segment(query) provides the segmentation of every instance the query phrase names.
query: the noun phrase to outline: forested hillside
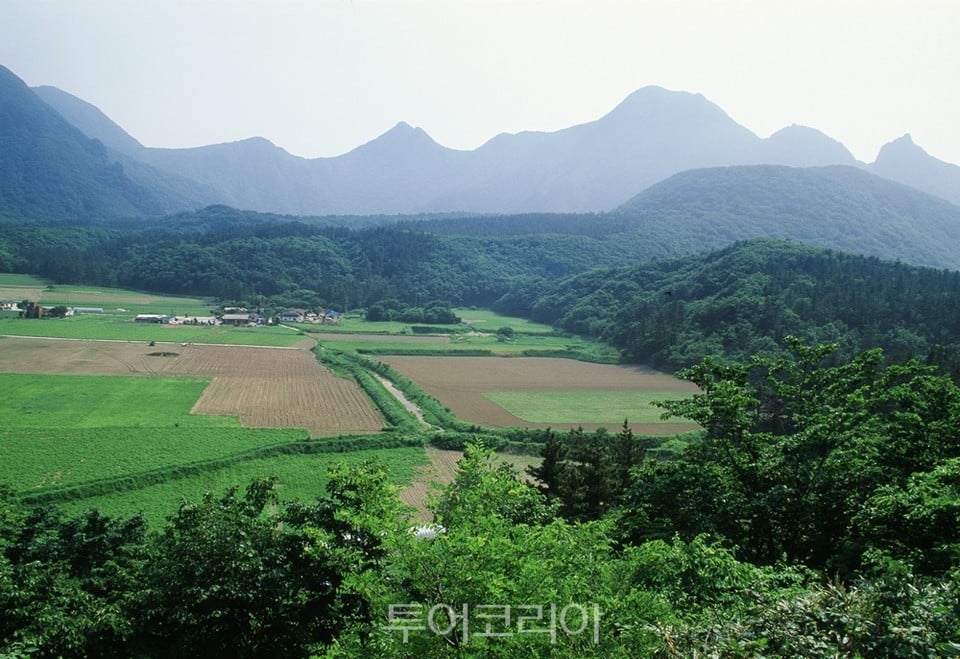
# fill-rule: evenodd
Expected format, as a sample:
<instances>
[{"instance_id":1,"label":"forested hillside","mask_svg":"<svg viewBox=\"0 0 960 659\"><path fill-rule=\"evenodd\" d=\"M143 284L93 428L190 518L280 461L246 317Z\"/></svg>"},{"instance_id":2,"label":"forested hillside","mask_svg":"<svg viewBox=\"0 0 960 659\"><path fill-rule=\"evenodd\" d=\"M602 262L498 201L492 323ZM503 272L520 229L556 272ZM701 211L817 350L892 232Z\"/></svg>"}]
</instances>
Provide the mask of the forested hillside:
<instances>
[{"instance_id":1,"label":"forested hillside","mask_svg":"<svg viewBox=\"0 0 960 659\"><path fill-rule=\"evenodd\" d=\"M813 341L838 342L842 356L870 347L883 347L891 357L925 356L936 346L957 345L960 328L960 272L929 269L772 240L747 241L705 256L638 265L632 268L601 270L576 275L525 297L517 291L501 299L494 307L515 312L526 308L535 320L553 323L569 331L597 336L622 348L626 359L672 369L688 366L711 354L743 359L752 354L774 355L785 337L792 335Z\"/></svg>"},{"instance_id":2,"label":"forested hillside","mask_svg":"<svg viewBox=\"0 0 960 659\"><path fill-rule=\"evenodd\" d=\"M89 225L82 227L9 226L0 239L0 267L8 271L31 272L68 282L118 286L158 292L192 294L271 307L314 305L348 310L394 299L418 308L439 300L454 305L493 306L496 310L554 324L565 331L597 337L622 349L624 359L672 370L693 364L710 353L739 359L753 353L773 355L785 336L840 343L842 355L879 345L893 358L927 355L936 348L943 355L953 352L960 326L960 274L766 239L740 243L717 252L672 260L643 259L645 244L624 239L625 234L584 233L596 217L571 215L563 233L483 235L434 234L421 231L421 223L360 229L305 224L287 217L237 212L221 206L203 211L168 218L166 226L154 228ZM541 216L519 216L518 223L541 223ZM448 220L457 227L465 220Z\"/></svg>"},{"instance_id":3,"label":"forested hillside","mask_svg":"<svg viewBox=\"0 0 960 659\"><path fill-rule=\"evenodd\" d=\"M738 240L761 237L781 238L846 252L901 260L914 264L959 269L960 264L955 247L960 239L960 208L943 200L885 180L852 167L799 168L754 166L685 171L646 190L612 212L659 249L662 257L716 249Z\"/></svg>"},{"instance_id":4,"label":"forested hillside","mask_svg":"<svg viewBox=\"0 0 960 659\"><path fill-rule=\"evenodd\" d=\"M131 287L150 291L214 296L225 299L244 300L296 291L340 308L359 308L391 297L415 304L438 299L464 304L487 305L501 295L513 282L561 277L594 267L628 262L635 256L636 246L569 234L524 235L501 238L432 235L413 228L379 227L353 230L337 226L323 226L324 221L309 224L286 217L239 212L223 207L212 207L200 212L170 217L160 226L100 224L77 227L14 225L0 237L0 256L9 271L38 273L62 281Z\"/></svg>"},{"instance_id":5,"label":"forested hillside","mask_svg":"<svg viewBox=\"0 0 960 659\"><path fill-rule=\"evenodd\" d=\"M115 218L163 214L182 207L163 190L131 180L126 174L122 165L109 155L102 143L88 138L37 97L23 82L0 65L0 219L15 221L79 221L94 218Z\"/></svg>"}]
</instances>

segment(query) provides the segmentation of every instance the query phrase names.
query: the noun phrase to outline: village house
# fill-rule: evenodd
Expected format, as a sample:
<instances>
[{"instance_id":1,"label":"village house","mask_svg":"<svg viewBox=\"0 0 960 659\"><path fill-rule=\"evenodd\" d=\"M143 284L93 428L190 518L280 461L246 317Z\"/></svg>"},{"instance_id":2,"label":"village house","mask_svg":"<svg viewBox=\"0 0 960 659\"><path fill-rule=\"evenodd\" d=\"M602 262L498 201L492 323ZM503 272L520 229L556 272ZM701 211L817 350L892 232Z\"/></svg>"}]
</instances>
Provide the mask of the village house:
<instances>
[{"instance_id":1,"label":"village house","mask_svg":"<svg viewBox=\"0 0 960 659\"><path fill-rule=\"evenodd\" d=\"M171 316L162 314L139 314L134 317L134 322L143 323L148 323L167 324L171 321Z\"/></svg>"},{"instance_id":2,"label":"village house","mask_svg":"<svg viewBox=\"0 0 960 659\"><path fill-rule=\"evenodd\" d=\"M295 308L297 309L289 309L284 311L278 316L278 320L282 322L301 323L306 321L307 311L304 309Z\"/></svg>"},{"instance_id":3,"label":"village house","mask_svg":"<svg viewBox=\"0 0 960 659\"><path fill-rule=\"evenodd\" d=\"M221 318L222 323L226 325L232 325L237 327L241 327L261 324L262 320L259 314L255 313L225 313Z\"/></svg>"}]
</instances>

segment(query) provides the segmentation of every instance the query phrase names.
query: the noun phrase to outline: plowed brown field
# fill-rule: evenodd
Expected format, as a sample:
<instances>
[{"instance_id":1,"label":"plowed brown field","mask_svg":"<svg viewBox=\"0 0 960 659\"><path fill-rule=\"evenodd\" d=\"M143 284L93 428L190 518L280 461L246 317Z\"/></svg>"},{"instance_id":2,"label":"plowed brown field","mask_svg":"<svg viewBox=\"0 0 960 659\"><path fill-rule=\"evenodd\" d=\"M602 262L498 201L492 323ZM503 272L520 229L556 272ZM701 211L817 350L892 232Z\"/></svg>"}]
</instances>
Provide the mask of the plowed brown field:
<instances>
[{"instance_id":1,"label":"plowed brown field","mask_svg":"<svg viewBox=\"0 0 960 659\"><path fill-rule=\"evenodd\" d=\"M48 374L119 375L160 375L174 363L174 358L182 349L179 344L167 343L150 346L142 342L133 342L78 340L17 337L1 337L0 342L0 372ZM158 356L165 352L174 356Z\"/></svg>"},{"instance_id":2,"label":"plowed brown field","mask_svg":"<svg viewBox=\"0 0 960 659\"><path fill-rule=\"evenodd\" d=\"M0 372L108 375L156 375L213 377L212 381L191 411L198 414L236 415L244 426L306 428L316 437L353 433L375 432L383 427L384 421L355 382L336 377L318 363L310 351L302 349L159 343L154 346L136 342L34 339L8 337L0 339Z\"/></svg>"},{"instance_id":3,"label":"plowed brown field","mask_svg":"<svg viewBox=\"0 0 960 659\"><path fill-rule=\"evenodd\" d=\"M243 425L254 427L306 427L315 437L350 433L373 432L382 428L384 423L367 398L354 382L335 376L317 362L313 354L307 350L200 345L191 345L186 347L166 373L172 375L213 376L213 380L191 411L198 414L237 414Z\"/></svg>"},{"instance_id":4,"label":"plowed brown field","mask_svg":"<svg viewBox=\"0 0 960 659\"><path fill-rule=\"evenodd\" d=\"M645 367L586 363L570 359L547 358L377 356L380 360L387 363L451 409L458 417L468 422L495 427L548 427L566 429L582 426L586 430L593 430L601 425L589 422L577 424L563 423L542 424L526 422L485 398L482 393L504 391L623 391L696 392L697 388L693 384ZM659 423L655 424L630 424L634 433L663 435L686 431L696 427L691 424Z\"/></svg>"}]
</instances>

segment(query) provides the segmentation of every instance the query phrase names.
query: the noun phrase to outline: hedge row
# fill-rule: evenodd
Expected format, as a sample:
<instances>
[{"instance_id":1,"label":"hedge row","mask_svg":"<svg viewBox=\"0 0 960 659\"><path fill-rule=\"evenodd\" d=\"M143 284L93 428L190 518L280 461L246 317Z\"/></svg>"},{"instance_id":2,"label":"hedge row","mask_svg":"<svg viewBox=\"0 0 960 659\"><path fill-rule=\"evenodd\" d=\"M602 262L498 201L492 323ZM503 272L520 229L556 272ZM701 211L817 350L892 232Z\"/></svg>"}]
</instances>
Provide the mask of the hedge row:
<instances>
[{"instance_id":1,"label":"hedge row","mask_svg":"<svg viewBox=\"0 0 960 659\"><path fill-rule=\"evenodd\" d=\"M339 375L345 376L355 380L379 410L391 427L412 432L420 428L414 415L371 374L372 369L367 368L365 363L357 361L350 354L331 349L318 346L313 350L321 363Z\"/></svg>"}]
</instances>

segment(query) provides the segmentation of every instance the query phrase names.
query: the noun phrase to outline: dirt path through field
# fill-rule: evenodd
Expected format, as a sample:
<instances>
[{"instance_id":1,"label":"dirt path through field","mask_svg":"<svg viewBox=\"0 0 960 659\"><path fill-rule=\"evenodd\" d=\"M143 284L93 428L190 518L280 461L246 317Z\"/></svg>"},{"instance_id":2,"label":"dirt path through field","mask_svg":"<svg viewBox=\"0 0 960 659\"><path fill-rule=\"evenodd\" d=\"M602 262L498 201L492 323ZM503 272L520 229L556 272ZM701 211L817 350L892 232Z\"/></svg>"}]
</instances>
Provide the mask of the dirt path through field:
<instances>
[{"instance_id":1,"label":"dirt path through field","mask_svg":"<svg viewBox=\"0 0 960 659\"><path fill-rule=\"evenodd\" d=\"M422 426L427 427L431 427L425 420L421 409L415 404L407 399L404 395L390 380L375 373L371 374L380 382L389 393L393 396L410 412L416 417Z\"/></svg>"}]
</instances>

